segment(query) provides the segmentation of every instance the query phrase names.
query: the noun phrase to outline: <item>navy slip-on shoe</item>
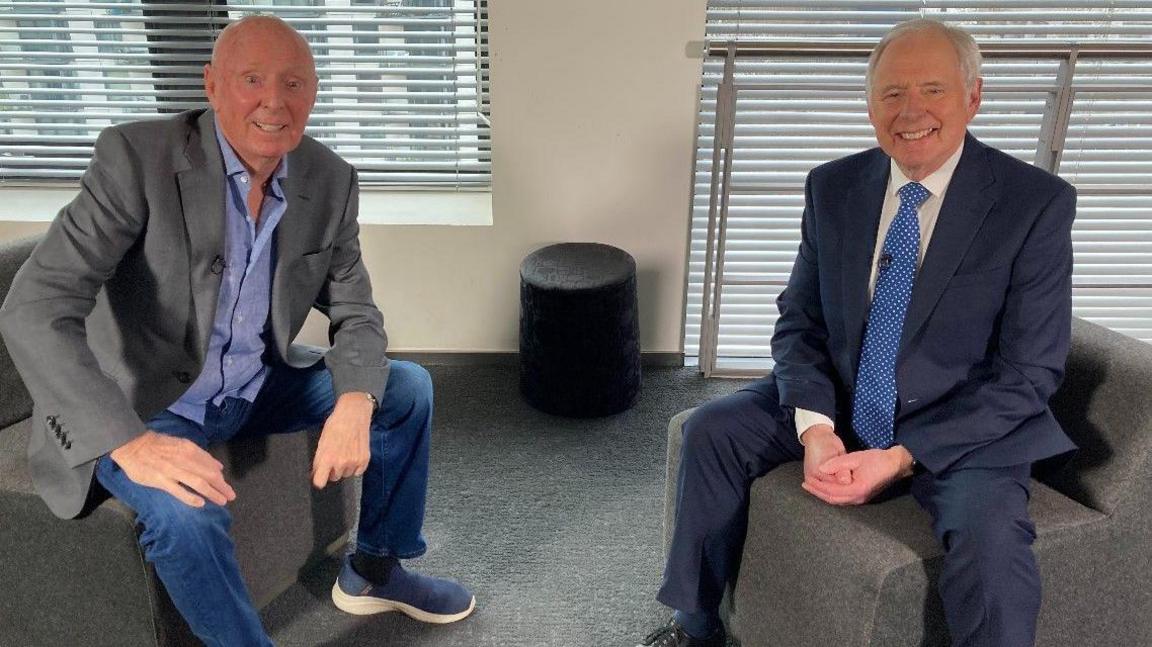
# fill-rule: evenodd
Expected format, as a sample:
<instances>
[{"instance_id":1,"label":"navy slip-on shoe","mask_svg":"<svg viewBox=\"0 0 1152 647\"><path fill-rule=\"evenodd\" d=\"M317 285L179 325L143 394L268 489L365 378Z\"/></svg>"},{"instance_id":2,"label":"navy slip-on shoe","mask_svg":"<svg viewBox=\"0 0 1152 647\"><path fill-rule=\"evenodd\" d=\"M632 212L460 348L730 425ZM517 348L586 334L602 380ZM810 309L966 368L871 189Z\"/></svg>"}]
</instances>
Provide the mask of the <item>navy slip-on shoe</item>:
<instances>
[{"instance_id":1,"label":"navy slip-on shoe","mask_svg":"<svg viewBox=\"0 0 1152 647\"><path fill-rule=\"evenodd\" d=\"M354 615L367 615L385 612L398 611L418 621L437 624L453 623L466 617L475 609L475 598L468 590L455 581L423 575L407 571L398 565L393 571L386 585L375 585L358 574L351 565L350 558L346 556L340 573L332 591L332 599L337 608Z\"/></svg>"}]
</instances>

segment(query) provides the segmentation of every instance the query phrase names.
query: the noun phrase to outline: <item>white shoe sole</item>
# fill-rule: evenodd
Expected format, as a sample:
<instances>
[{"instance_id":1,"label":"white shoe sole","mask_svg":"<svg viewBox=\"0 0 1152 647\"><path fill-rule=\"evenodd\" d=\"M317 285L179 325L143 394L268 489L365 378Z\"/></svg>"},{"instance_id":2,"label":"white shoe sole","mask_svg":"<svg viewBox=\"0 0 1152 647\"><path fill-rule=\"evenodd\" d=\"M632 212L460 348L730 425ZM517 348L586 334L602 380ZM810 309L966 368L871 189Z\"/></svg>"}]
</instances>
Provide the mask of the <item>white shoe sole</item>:
<instances>
[{"instance_id":1,"label":"white shoe sole","mask_svg":"<svg viewBox=\"0 0 1152 647\"><path fill-rule=\"evenodd\" d=\"M425 611L400 602L369 596L355 596L345 593L337 583L333 587L331 597L336 607L345 612L356 615L368 615L387 612L398 611L418 621L434 624L447 624L461 620L473 613L475 606L475 596L472 597L467 608L460 612L453 614L437 614Z\"/></svg>"}]
</instances>

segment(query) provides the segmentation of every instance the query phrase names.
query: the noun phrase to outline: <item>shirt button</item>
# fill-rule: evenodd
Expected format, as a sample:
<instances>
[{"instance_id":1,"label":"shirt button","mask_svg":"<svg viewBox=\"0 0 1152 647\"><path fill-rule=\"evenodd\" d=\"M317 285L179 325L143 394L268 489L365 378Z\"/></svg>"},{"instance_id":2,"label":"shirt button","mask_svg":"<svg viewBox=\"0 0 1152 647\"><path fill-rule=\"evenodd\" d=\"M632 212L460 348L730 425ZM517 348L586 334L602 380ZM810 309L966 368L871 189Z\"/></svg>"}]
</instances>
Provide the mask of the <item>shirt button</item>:
<instances>
[{"instance_id":1,"label":"shirt button","mask_svg":"<svg viewBox=\"0 0 1152 647\"><path fill-rule=\"evenodd\" d=\"M237 317L237 321L242 323L244 320L244 316L242 315L238 315Z\"/></svg>"},{"instance_id":2,"label":"shirt button","mask_svg":"<svg viewBox=\"0 0 1152 647\"><path fill-rule=\"evenodd\" d=\"M246 174L242 174L240 177L240 181L245 184L249 183L249 179Z\"/></svg>"},{"instance_id":3,"label":"shirt button","mask_svg":"<svg viewBox=\"0 0 1152 647\"><path fill-rule=\"evenodd\" d=\"M233 362L232 358L226 358L225 361L225 365L230 366L231 366Z\"/></svg>"}]
</instances>

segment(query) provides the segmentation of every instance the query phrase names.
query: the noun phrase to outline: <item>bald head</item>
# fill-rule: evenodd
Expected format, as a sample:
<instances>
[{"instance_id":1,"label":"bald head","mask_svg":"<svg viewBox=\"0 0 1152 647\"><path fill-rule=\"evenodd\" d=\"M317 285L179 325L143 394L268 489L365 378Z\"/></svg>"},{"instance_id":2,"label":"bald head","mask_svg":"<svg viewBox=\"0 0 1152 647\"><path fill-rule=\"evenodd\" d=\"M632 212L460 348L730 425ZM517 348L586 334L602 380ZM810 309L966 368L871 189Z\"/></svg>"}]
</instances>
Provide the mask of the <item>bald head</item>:
<instances>
[{"instance_id":1,"label":"bald head","mask_svg":"<svg viewBox=\"0 0 1152 647\"><path fill-rule=\"evenodd\" d=\"M225 57L229 56L239 45L247 41L256 40L261 42L276 41L290 47L298 48L305 53L309 61L312 61L311 49L304 37L282 19L276 16L256 14L246 16L226 26L217 37L212 50L211 64L216 65Z\"/></svg>"}]
</instances>

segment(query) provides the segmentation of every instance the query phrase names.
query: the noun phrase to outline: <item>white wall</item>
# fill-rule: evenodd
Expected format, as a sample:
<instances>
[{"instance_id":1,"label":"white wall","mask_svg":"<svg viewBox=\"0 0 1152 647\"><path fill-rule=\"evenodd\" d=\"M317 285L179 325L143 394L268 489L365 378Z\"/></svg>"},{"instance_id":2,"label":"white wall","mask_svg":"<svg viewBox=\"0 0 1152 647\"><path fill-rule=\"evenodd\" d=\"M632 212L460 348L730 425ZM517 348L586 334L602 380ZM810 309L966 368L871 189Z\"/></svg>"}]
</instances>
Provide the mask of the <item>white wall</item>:
<instances>
[{"instance_id":1,"label":"white wall","mask_svg":"<svg viewBox=\"0 0 1152 647\"><path fill-rule=\"evenodd\" d=\"M493 129L493 226L479 227L364 225L360 239L394 351L509 351L517 349L519 261L532 250L558 241L595 241L615 245L631 253L637 261L643 350L665 352L680 351L696 97L701 61L686 55L687 42L703 40L705 0L496 0L490 4L491 86ZM0 239L42 230L43 225L0 222ZM316 343L324 338L322 321L313 321L304 337Z\"/></svg>"}]
</instances>

